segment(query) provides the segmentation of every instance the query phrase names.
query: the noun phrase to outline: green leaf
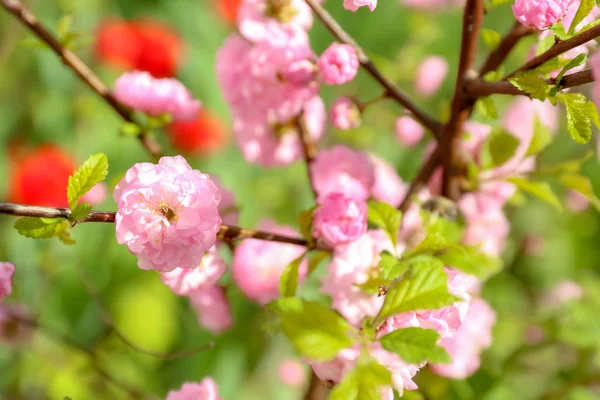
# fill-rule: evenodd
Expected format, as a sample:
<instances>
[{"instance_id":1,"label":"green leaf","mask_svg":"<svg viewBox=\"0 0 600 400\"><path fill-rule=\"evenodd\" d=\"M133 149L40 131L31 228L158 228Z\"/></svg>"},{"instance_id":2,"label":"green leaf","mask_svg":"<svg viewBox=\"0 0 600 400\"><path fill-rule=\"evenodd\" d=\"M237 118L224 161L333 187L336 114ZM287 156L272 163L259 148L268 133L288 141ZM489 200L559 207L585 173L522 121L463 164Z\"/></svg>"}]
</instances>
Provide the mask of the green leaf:
<instances>
[{"instance_id":1,"label":"green leaf","mask_svg":"<svg viewBox=\"0 0 600 400\"><path fill-rule=\"evenodd\" d=\"M582 0L572 22L569 30L569 34L573 34L575 32L576 28L589 14L595 6L595 0Z\"/></svg>"},{"instance_id":2,"label":"green leaf","mask_svg":"<svg viewBox=\"0 0 600 400\"><path fill-rule=\"evenodd\" d=\"M543 124L538 115L536 114L534 117L534 129L533 136L526 154L526 157L532 156L537 154L544 150L552 141L552 134L550 130L547 126Z\"/></svg>"},{"instance_id":3,"label":"green leaf","mask_svg":"<svg viewBox=\"0 0 600 400\"><path fill-rule=\"evenodd\" d=\"M576 174L565 174L557 177L560 183L567 188L574 190L580 193L587 198L594 207L598 210L600 210L600 200L596 196L594 192L593 186L589 178Z\"/></svg>"},{"instance_id":4,"label":"green leaf","mask_svg":"<svg viewBox=\"0 0 600 400\"><path fill-rule=\"evenodd\" d=\"M397 354L405 361L412 364L419 364L427 360L434 363L446 363L451 361L451 358L445 349L437 344L440 337L438 333L434 330L415 327L409 327L394 331L382 337L380 341L383 347L389 351Z\"/></svg>"},{"instance_id":5,"label":"green leaf","mask_svg":"<svg viewBox=\"0 0 600 400\"><path fill-rule=\"evenodd\" d=\"M390 371L386 368L379 364L372 358L363 361L361 360L354 369L345 375L343 379L330 393L329 400L380 400L383 387L392 385L392 379Z\"/></svg>"},{"instance_id":6,"label":"green leaf","mask_svg":"<svg viewBox=\"0 0 600 400\"><path fill-rule=\"evenodd\" d=\"M67 191L67 196L70 209L74 210L81 197L84 195L96 185L104 180L108 172L108 160L105 154L101 153L92 155L75 171L73 175L69 177Z\"/></svg>"},{"instance_id":7,"label":"green leaf","mask_svg":"<svg viewBox=\"0 0 600 400\"><path fill-rule=\"evenodd\" d=\"M538 198L550 204L562 212L563 207L559 199L553 192L549 184L546 182L533 181L521 178L516 177L512 177L507 179L510 183L511 182L517 186L517 188Z\"/></svg>"},{"instance_id":8,"label":"green leaf","mask_svg":"<svg viewBox=\"0 0 600 400\"><path fill-rule=\"evenodd\" d=\"M555 43L555 37L551 35L548 35L539 41L539 42L536 49L536 56L538 56L549 50Z\"/></svg>"},{"instance_id":9,"label":"green leaf","mask_svg":"<svg viewBox=\"0 0 600 400\"><path fill-rule=\"evenodd\" d=\"M306 252L299 257L291 262L284 270L280 278L279 285L279 292L282 297L295 297L298 285L299 268L306 254Z\"/></svg>"},{"instance_id":10,"label":"green leaf","mask_svg":"<svg viewBox=\"0 0 600 400\"><path fill-rule=\"evenodd\" d=\"M587 143L591 138L592 133L591 126L591 122L600 127L600 122L595 104L585 98L582 94L576 93L563 93L556 96L557 100L565 104L567 112L567 127L570 134L574 141L581 144Z\"/></svg>"},{"instance_id":11,"label":"green leaf","mask_svg":"<svg viewBox=\"0 0 600 400\"><path fill-rule=\"evenodd\" d=\"M55 237L59 237L63 242L68 241L69 234L71 226L68 220L61 218L48 218L26 217L20 217L15 222L14 227L21 235L32 238L40 238L45 239Z\"/></svg>"},{"instance_id":12,"label":"green leaf","mask_svg":"<svg viewBox=\"0 0 600 400\"><path fill-rule=\"evenodd\" d=\"M62 43L69 32L73 21L73 16L71 15L64 15L59 21L57 27L57 36Z\"/></svg>"},{"instance_id":13,"label":"green leaf","mask_svg":"<svg viewBox=\"0 0 600 400\"><path fill-rule=\"evenodd\" d=\"M600 19L597 19L589 23L584 26L579 30L578 34L580 34L600 24Z\"/></svg>"},{"instance_id":14,"label":"green leaf","mask_svg":"<svg viewBox=\"0 0 600 400\"><path fill-rule=\"evenodd\" d=\"M314 361L326 361L332 359L341 350L352 346L358 338L356 330L341 316L327 307L318 303L293 297L276 299L269 307L280 317L282 330L291 342L298 353Z\"/></svg>"},{"instance_id":15,"label":"green leaf","mask_svg":"<svg viewBox=\"0 0 600 400\"><path fill-rule=\"evenodd\" d=\"M485 44L486 44L490 51L495 51L500 43L502 39L501 35L497 32L493 30L487 29L486 30L485 28L481 30L481 36Z\"/></svg>"},{"instance_id":16,"label":"green leaf","mask_svg":"<svg viewBox=\"0 0 600 400\"><path fill-rule=\"evenodd\" d=\"M386 279L379 277L369 279L365 282L361 284L356 284L354 285L364 292L370 295L380 294L382 288L386 288L390 285L392 281L390 279Z\"/></svg>"},{"instance_id":17,"label":"green leaf","mask_svg":"<svg viewBox=\"0 0 600 400\"><path fill-rule=\"evenodd\" d=\"M88 216L92 209L92 206L87 203L83 202L79 204L78 204L75 209L71 212L70 219L70 220L75 221L79 221L84 219Z\"/></svg>"},{"instance_id":18,"label":"green leaf","mask_svg":"<svg viewBox=\"0 0 600 400\"><path fill-rule=\"evenodd\" d=\"M548 96L549 86L543 77L539 76L540 72L535 70L533 71L526 71L519 74L514 77L509 79L510 83L514 86L530 95L533 98L544 101Z\"/></svg>"},{"instance_id":19,"label":"green leaf","mask_svg":"<svg viewBox=\"0 0 600 400\"><path fill-rule=\"evenodd\" d=\"M381 252L379 265L381 278L388 280L392 280L400 276L405 273L408 269L410 265L406 263L403 263L390 253L387 251Z\"/></svg>"},{"instance_id":20,"label":"green leaf","mask_svg":"<svg viewBox=\"0 0 600 400\"><path fill-rule=\"evenodd\" d=\"M583 53L582 53L568 62L563 68L560 72L555 79L556 83L555 84L559 86L562 80L562 79L566 72L581 65L585 63L587 59L587 55Z\"/></svg>"},{"instance_id":21,"label":"green leaf","mask_svg":"<svg viewBox=\"0 0 600 400\"><path fill-rule=\"evenodd\" d=\"M331 256L330 252L323 251L319 251L317 252L316 252L310 257L309 262L308 271L308 275L312 274L317 267L321 264L321 262Z\"/></svg>"},{"instance_id":22,"label":"green leaf","mask_svg":"<svg viewBox=\"0 0 600 400\"><path fill-rule=\"evenodd\" d=\"M499 272L502 268L502 259L490 256L480 251L477 247L471 246L463 246L444 249L435 254L436 258L442 261L444 265L453 267L460 270L466 274L473 275L483 280Z\"/></svg>"},{"instance_id":23,"label":"green leaf","mask_svg":"<svg viewBox=\"0 0 600 400\"><path fill-rule=\"evenodd\" d=\"M428 262L423 262L413 267L401 278L395 280L389 288L383 305L375 321L376 325L387 317L405 312L419 310L440 308L451 304L459 299L455 296L449 293L447 285L447 275L444 270L442 262L429 257Z\"/></svg>"},{"instance_id":24,"label":"green leaf","mask_svg":"<svg viewBox=\"0 0 600 400\"><path fill-rule=\"evenodd\" d=\"M142 131L142 128L137 124L133 122L125 122L121 125L120 129L120 133L124 136L126 136L135 137L140 135Z\"/></svg>"},{"instance_id":25,"label":"green leaf","mask_svg":"<svg viewBox=\"0 0 600 400\"><path fill-rule=\"evenodd\" d=\"M571 160L554 165L549 167L543 168L538 171L541 173L546 173L558 176L559 175L565 173L579 173L581 170L583 164L595 156L592 151L588 151L583 157L576 159Z\"/></svg>"},{"instance_id":26,"label":"green leaf","mask_svg":"<svg viewBox=\"0 0 600 400\"><path fill-rule=\"evenodd\" d=\"M438 233L434 233L428 235L418 244L411 250L405 253L404 258L413 257L420 255L424 255L431 254L435 253L446 248L456 246L448 242L445 237Z\"/></svg>"},{"instance_id":27,"label":"green leaf","mask_svg":"<svg viewBox=\"0 0 600 400\"><path fill-rule=\"evenodd\" d=\"M570 38L570 37L571 36L566 33L565 28L562 23L557 23L551 27L551 31L561 40L566 40ZM554 42L554 38L552 38L553 40Z\"/></svg>"},{"instance_id":28,"label":"green leaf","mask_svg":"<svg viewBox=\"0 0 600 400\"><path fill-rule=\"evenodd\" d=\"M519 140L509 133L502 131L497 131L491 135L487 144L492 163L491 167L494 167L502 165L513 157L519 145Z\"/></svg>"},{"instance_id":29,"label":"green leaf","mask_svg":"<svg viewBox=\"0 0 600 400\"><path fill-rule=\"evenodd\" d=\"M390 205L386 203L371 201L368 206L368 219L371 223L384 230L390 239L395 250L397 244L397 238L400 227L402 214L401 212Z\"/></svg>"},{"instance_id":30,"label":"green leaf","mask_svg":"<svg viewBox=\"0 0 600 400\"><path fill-rule=\"evenodd\" d=\"M20 41L20 45L23 47L33 49L48 49L49 47L46 43L36 38L32 37L26 37Z\"/></svg>"},{"instance_id":31,"label":"green leaf","mask_svg":"<svg viewBox=\"0 0 600 400\"><path fill-rule=\"evenodd\" d=\"M492 98L488 96L489 97L482 97L476 102L475 106L478 113L485 118L492 119L498 119L498 114L496 106Z\"/></svg>"},{"instance_id":32,"label":"green leaf","mask_svg":"<svg viewBox=\"0 0 600 400\"><path fill-rule=\"evenodd\" d=\"M316 206L301 212L298 217L298 224L302 235L305 239L309 241L309 242L313 240L312 226L314 213Z\"/></svg>"}]
</instances>

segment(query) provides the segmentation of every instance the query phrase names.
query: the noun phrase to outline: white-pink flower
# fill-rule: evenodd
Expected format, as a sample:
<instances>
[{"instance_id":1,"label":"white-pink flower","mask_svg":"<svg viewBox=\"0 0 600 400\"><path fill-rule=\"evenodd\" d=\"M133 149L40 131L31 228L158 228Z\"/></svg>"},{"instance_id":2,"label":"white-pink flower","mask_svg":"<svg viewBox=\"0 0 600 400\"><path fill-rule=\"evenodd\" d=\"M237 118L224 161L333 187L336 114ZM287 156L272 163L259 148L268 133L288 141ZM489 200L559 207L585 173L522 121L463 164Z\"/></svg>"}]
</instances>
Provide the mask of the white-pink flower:
<instances>
[{"instance_id":1,"label":"white-pink flower","mask_svg":"<svg viewBox=\"0 0 600 400\"><path fill-rule=\"evenodd\" d=\"M448 352L452 356L452 361L448 364L435 364L431 365L432 370L436 373L443 376L455 379L464 379L472 375L479 369L481 352L490 346L492 341L492 330L496 320L496 315L494 311L484 300L478 299L472 299L469 310L460 327L453 336L442 339L440 343Z\"/></svg>"},{"instance_id":2,"label":"white-pink flower","mask_svg":"<svg viewBox=\"0 0 600 400\"><path fill-rule=\"evenodd\" d=\"M321 79L326 83L332 85L338 85L346 83L354 79L360 66L356 50L350 45L344 44L332 43L319 58L317 62L320 72Z\"/></svg>"},{"instance_id":3,"label":"white-pink flower","mask_svg":"<svg viewBox=\"0 0 600 400\"><path fill-rule=\"evenodd\" d=\"M142 269L152 269L163 272L171 271L177 268L196 268L200 263L204 254L216 243L216 236L221 224L218 208L221 200L221 195L209 176L191 168L182 156L162 157L158 164L146 163L137 163L127 171L126 176L116 185L113 196L118 208L116 215L116 235L118 243L127 245L131 253L138 257L138 266Z\"/></svg>"},{"instance_id":4,"label":"white-pink flower","mask_svg":"<svg viewBox=\"0 0 600 400\"><path fill-rule=\"evenodd\" d=\"M125 73L118 78L115 84L114 95L118 101L132 108L154 116L158 116L165 113L171 114L173 120L190 120L196 118L201 107L201 103L193 97L183 84L173 78L168 78L158 79L153 77L147 72L136 71Z\"/></svg>"},{"instance_id":5,"label":"white-pink flower","mask_svg":"<svg viewBox=\"0 0 600 400\"><path fill-rule=\"evenodd\" d=\"M361 7L366 6L372 11L376 8L378 0L344 0L344 4L343 4L345 9L348 10L355 12L356 11Z\"/></svg>"},{"instance_id":6,"label":"white-pink flower","mask_svg":"<svg viewBox=\"0 0 600 400\"><path fill-rule=\"evenodd\" d=\"M574 0L516 0L512 7L515 18L524 25L530 28L540 30L544 30L549 28L563 19L566 15L570 6Z\"/></svg>"},{"instance_id":7,"label":"white-pink flower","mask_svg":"<svg viewBox=\"0 0 600 400\"><path fill-rule=\"evenodd\" d=\"M4 299L4 298L12 293L12 278L14 274L15 270L15 265L9 262L0 262L0 304Z\"/></svg>"},{"instance_id":8,"label":"white-pink flower","mask_svg":"<svg viewBox=\"0 0 600 400\"><path fill-rule=\"evenodd\" d=\"M415 81L415 88L418 93L426 97L433 95L442 85L448 73L448 63L442 56L430 56L424 60L418 67L417 74Z\"/></svg>"},{"instance_id":9,"label":"white-pink flower","mask_svg":"<svg viewBox=\"0 0 600 400\"><path fill-rule=\"evenodd\" d=\"M246 296L262 305L266 304L279 297L279 280L283 271L291 262L299 257L304 253L305 249L301 246L251 239L246 239L239 244L235 250L232 268L232 275L235 283ZM266 221L259 226L266 231L291 236L299 236L293 229L286 226L280 226L271 221ZM299 282L304 279L307 269L307 263L304 259L300 267Z\"/></svg>"},{"instance_id":10,"label":"white-pink flower","mask_svg":"<svg viewBox=\"0 0 600 400\"><path fill-rule=\"evenodd\" d=\"M185 382L179 390L173 390L168 393L165 400L222 400L218 393L218 387L212 378L208 377L203 379L200 383Z\"/></svg>"},{"instance_id":11,"label":"white-pink flower","mask_svg":"<svg viewBox=\"0 0 600 400\"><path fill-rule=\"evenodd\" d=\"M565 280L560 282L550 289L542 298L542 303L548 306L553 307L567 302L572 301L580 300L583 296L583 290L581 286L576 282L568 280Z\"/></svg>"},{"instance_id":12,"label":"white-pink flower","mask_svg":"<svg viewBox=\"0 0 600 400\"><path fill-rule=\"evenodd\" d=\"M192 269L188 268L175 268L174 270L166 272L161 272L161 279L163 283L172 289L175 294L182 296L187 295L196 290L216 284L221 277L225 272L227 267L217 251L214 245L203 257L200 263L197 267Z\"/></svg>"},{"instance_id":13,"label":"white-pink flower","mask_svg":"<svg viewBox=\"0 0 600 400\"><path fill-rule=\"evenodd\" d=\"M213 286L203 287L190 293L189 299L197 315L199 324L208 331L214 334L220 333L228 329L232 326L233 322L230 305L224 288L218 285L211 285Z\"/></svg>"},{"instance_id":14,"label":"white-pink flower","mask_svg":"<svg viewBox=\"0 0 600 400\"><path fill-rule=\"evenodd\" d=\"M406 147L412 147L416 145L420 142L424 135L424 130L423 126L416 121L410 116L402 116L397 119L395 126L396 137L400 144Z\"/></svg>"},{"instance_id":15,"label":"white-pink flower","mask_svg":"<svg viewBox=\"0 0 600 400\"><path fill-rule=\"evenodd\" d=\"M330 119L333 126L339 129L345 130L358 127L361 123L361 112L357 104L350 97L340 97L335 100L330 109Z\"/></svg>"},{"instance_id":16,"label":"white-pink flower","mask_svg":"<svg viewBox=\"0 0 600 400\"><path fill-rule=\"evenodd\" d=\"M387 203L395 207L399 206L401 202L404 198L408 190L407 184L401 179L393 166L386 161L370 153L369 157L375 169L375 180L371 194L373 198L379 201Z\"/></svg>"},{"instance_id":17,"label":"white-pink flower","mask_svg":"<svg viewBox=\"0 0 600 400\"><path fill-rule=\"evenodd\" d=\"M330 193L337 192L359 200L365 200L369 198L371 190L375 181L375 170L368 156L360 151L355 151L343 145L337 145L331 149L321 151L310 167L310 172L312 176L315 189L320 200Z\"/></svg>"},{"instance_id":18,"label":"white-pink flower","mask_svg":"<svg viewBox=\"0 0 600 400\"><path fill-rule=\"evenodd\" d=\"M365 202L349 198L340 193L331 193L322 199L320 206L314 211L313 228L314 236L321 239L328 245L332 247L347 244L361 237L367 231L367 206Z\"/></svg>"}]
</instances>

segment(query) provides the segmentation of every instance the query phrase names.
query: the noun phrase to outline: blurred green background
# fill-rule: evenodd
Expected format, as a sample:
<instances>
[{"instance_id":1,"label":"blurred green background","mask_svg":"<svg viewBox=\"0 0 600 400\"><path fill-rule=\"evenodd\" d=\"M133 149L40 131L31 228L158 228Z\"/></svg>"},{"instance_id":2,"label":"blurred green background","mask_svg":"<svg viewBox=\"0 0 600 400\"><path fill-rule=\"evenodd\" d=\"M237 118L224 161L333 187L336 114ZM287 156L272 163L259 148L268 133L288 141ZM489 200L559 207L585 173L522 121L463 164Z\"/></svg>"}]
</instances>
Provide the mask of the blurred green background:
<instances>
[{"instance_id":1,"label":"blurred green background","mask_svg":"<svg viewBox=\"0 0 600 400\"><path fill-rule=\"evenodd\" d=\"M97 351L99 363L125 383L163 398L169 389L179 388L184 381L198 381L205 376L215 377L223 399L300 399L304 390L285 387L277 376L281 360L295 356L285 338L266 333L267 314L247 300L232 284L227 287L236 323L232 329L216 338L199 328L195 316L184 298L179 298L162 285L157 274L137 269L135 258L123 247L116 244L112 224L84 224L73 231L78 245L67 247L56 241L32 240L19 236L11 227L14 217L0 217L0 258L17 264L13 295L6 301L25 303L42 324L73 339L79 345ZM562 393L559 398L576 400L599 398L579 379L600 373L600 326L596 319L600 311L599 218L594 209L581 214L557 212L539 201L529 200L521 207L508 209L513 231L507 247L505 270L485 284L484 295L499 313L493 347L485 354L482 369L467 381L449 382L425 371L417 378L428 399L536 399L549 392ZM8 14L0 11L0 198L5 198L12 173L8 162L8 144L17 138L33 146L42 143L56 143L81 162L91 153L106 152L110 161L110 179L117 179L135 162L150 160L135 139L119 136L120 119L65 68L51 51L21 46L21 39L31 36ZM345 12L339 0L328 0L326 7L369 53L384 73L414 96L432 114L442 116L451 96L458 57L461 16L457 8L434 14L403 9L395 0L381 1L376 11ZM216 51L233 29L216 14L215 0L30 0L26 4L53 30L63 15L73 15L73 29L93 35L98 25L108 17L135 18L152 17L171 26L183 38L187 54L177 76L210 109L230 123L230 117L214 77ZM7 399L120 399L128 396L95 374L89 356L41 331L29 343L17 347L0 344L0 393ZM240 226L253 227L265 217L294 226L298 212L312 205L303 164L267 170L246 163L229 137L229 146L216 153L187 158L192 166L218 177L236 193L241 209ZM420 163L423 146L410 151L399 146L393 136L394 119L403 111L391 102L383 102L367 111L362 128L343 132L330 129L321 145L326 147L339 141L371 151L391 162L406 181L412 179ZM104 324L99 307L79 278L80 269L99 290L120 330L142 349L161 352L186 350L214 340L212 349L181 359L165 360L143 355L124 345ZM435 54L443 55L450 62L450 73L441 91L429 100L415 94L411 83L420 60ZM554 311L539 307L539 295L564 278L584 283L585 300ZM353 83L337 88L324 87L322 93L327 104L341 94L354 95L365 101L378 95L382 90L362 71ZM544 165L582 155L588 148L576 145L568 138L563 121L557 140L539 159ZM504 34L514 22L508 4L487 14L484 26ZM120 72L99 63L90 45L76 50L110 86ZM310 35L314 50L320 54L333 40L324 27L316 21ZM544 236L543 250L535 256L525 256L521 250L523 238L531 234ZM536 39L526 39L508 61L509 69L521 63ZM534 323L546 332L542 345L526 345L526 330ZM594 158L583 167L596 186L600 186L600 167ZM176 154L162 134L155 134L168 154ZM308 283L307 295L313 296L319 273ZM115 210L115 203L109 198L99 209ZM499 97L496 101L502 108L511 99ZM481 43L480 60L488 51ZM424 398L417 394L407 394L407 398Z\"/></svg>"}]
</instances>

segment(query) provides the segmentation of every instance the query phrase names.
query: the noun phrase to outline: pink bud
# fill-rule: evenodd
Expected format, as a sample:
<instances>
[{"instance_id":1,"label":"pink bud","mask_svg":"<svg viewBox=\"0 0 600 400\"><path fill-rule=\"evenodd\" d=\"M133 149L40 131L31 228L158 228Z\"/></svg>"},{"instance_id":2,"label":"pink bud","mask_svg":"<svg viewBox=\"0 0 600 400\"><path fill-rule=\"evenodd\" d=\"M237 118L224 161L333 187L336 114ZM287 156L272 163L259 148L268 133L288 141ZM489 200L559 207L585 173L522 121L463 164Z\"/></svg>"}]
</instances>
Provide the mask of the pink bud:
<instances>
[{"instance_id":1,"label":"pink bud","mask_svg":"<svg viewBox=\"0 0 600 400\"><path fill-rule=\"evenodd\" d=\"M421 124L420 124L411 117L409 116L402 116L396 120L395 131L396 129L396 138L403 146L408 147L412 147L420 142L424 135L424 129Z\"/></svg>"},{"instance_id":2,"label":"pink bud","mask_svg":"<svg viewBox=\"0 0 600 400\"><path fill-rule=\"evenodd\" d=\"M168 393L165 400L222 400L218 393L218 387L212 378L208 377L203 379L200 383L187 382L182 385L181 389L177 390L173 390Z\"/></svg>"},{"instance_id":3,"label":"pink bud","mask_svg":"<svg viewBox=\"0 0 600 400\"><path fill-rule=\"evenodd\" d=\"M585 211L589 208L589 201L584 195L577 191L573 190L569 190L567 193L566 204L571 211L575 213L581 213Z\"/></svg>"},{"instance_id":4,"label":"pink bud","mask_svg":"<svg viewBox=\"0 0 600 400\"><path fill-rule=\"evenodd\" d=\"M339 129L345 130L358 127L361 123L361 112L357 104L353 100L348 97L339 97L332 105L330 111L330 118L333 126Z\"/></svg>"},{"instance_id":5,"label":"pink bud","mask_svg":"<svg viewBox=\"0 0 600 400\"><path fill-rule=\"evenodd\" d=\"M333 43L318 59L318 64L322 80L326 83L332 85L337 85L346 83L354 79L357 73L360 64L355 50L352 46L344 44Z\"/></svg>"},{"instance_id":6,"label":"pink bud","mask_svg":"<svg viewBox=\"0 0 600 400\"><path fill-rule=\"evenodd\" d=\"M370 11L374 11L377 5L377 0L344 0L344 8L351 11L356 12L360 7L365 6L369 7Z\"/></svg>"},{"instance_id":7,"label":"pink bud","mask_svg":"<svg viewBox=\"0 0 600 400\"><path fill-rule=\"evenodd\" d=\"M0 262L0 304L4 298L12 293L12 278L15 271L15 265L9 262Z\"/></svg>"},{"instance_id":8,"label":"pink bud","mask_svg":"<svg viewBox=\"0 0 600 400\"><path fill-rule=\"evenodd\" d=\"M448 72L448 64L446 60L439 56L430 56L422 62L418 69L416 79L416 91L423 96L428 97L434 94L441 86Z\"/></svg>"},{"instance_id":9,"label":"pink bud","mask_svg":"<svg viewBox=\"0 0 600 400\"><path fill-rule=\"evenodd\" d=\"M285 360L279 368L279 377L283 383L289 386L295 387L299 387L303 385L305 381L306 377L305 369L302 364L295 360Z\"/></svg>"},{"instance_id":10,"label":"pink bud","mask_svg":"<svg viewBox=\"0 0 600 400\"><path fill-rule=\"evenodd\" d=\"M221 333L231 327L233 323L231 312L230 305L225 294L225 288L214 284L213 286L205 287L190 293L189 298L198 316L198 320L201 326L205 328L206 330L215 334Z\"/></svg>"},{"instance_id":11,"label":"pink bud","mask_svg":"<svg viewBox=\"0 0 600 400\"><path fill-rule=\"evenodd\" d=\"M515 18L524 25L532 29L543 30L547 29L559 22L566 16L569 7L573 2L573 0L516 0L512 7Z\"/></svg>"},{"instance_id":12,"label":"pink bud","mask_svg":"<svg viewBox=\"0 0 600 400\"><path fill-rule=\"evenodd\" d=\"M367 231L367 209L365 201L358 201L347 197L340 193L332 193L323 199L320 206L314 213L313 228L315 237L323 239L326 244L333 247L349 243L361 237Z\"/></svg>"}]
</instances>

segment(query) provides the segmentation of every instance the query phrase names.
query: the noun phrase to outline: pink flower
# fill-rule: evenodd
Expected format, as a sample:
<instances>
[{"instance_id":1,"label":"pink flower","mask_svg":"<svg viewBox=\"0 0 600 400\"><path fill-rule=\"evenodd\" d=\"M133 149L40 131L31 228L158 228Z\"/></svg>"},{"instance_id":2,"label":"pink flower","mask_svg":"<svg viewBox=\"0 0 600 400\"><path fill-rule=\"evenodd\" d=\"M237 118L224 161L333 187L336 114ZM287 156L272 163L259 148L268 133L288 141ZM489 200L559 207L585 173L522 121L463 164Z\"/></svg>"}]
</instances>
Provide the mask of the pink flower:
<instances>
[{"instance_id":1,"label":"pink flower","mask_svg":"<svg viewBox=\"0 0 600 400\"><path fill-rule=\"evenodd\" d=\"M579 300L583 297L583 290L581 286L577 283L573 281L567 280L560 282L556 285L544 295L542 299L542 303L551 306L556 306L570 301Z\"/></svg>"},{"instance_id":2,"label":"pink flower","mask_svg":"<svg viewBox=\"0 0 600 400\"><path fill-rule=\"evenodd\" d=\"M369 157L375 169L375 182L372 188L371 194L373 198L379 201L387 203L395 207L399 206L408 191L408 187L404 181L399 176L395 169L386 161L370 153Z\"/></svg>"},{"instance_id":3,"label":"pink flower","mask_svg":"<svg viewBox=\"0 0 600 400\"><path fill-rule=\"evenodd\" d=\"M396 137L400 144L406 147L412 147L420 142L424 135L424 129L421 124L420 124L411 117L409 116L402 116L396 120L395 129L396 133Z\"/></svg>"},{"instance_id":4,"label":"pink flower","mask_svg":"<svg viewBox=\"0 0 600 400\"><path fill-rule=\"evenodd\" d=\"M28 310L21 304L0 304L0 345L18 346L29 342L33 336L34 330L33 320L31 321Z\"/></svg>"},{"instance_id":5,"label":"pink flower","mask_svg":"<svg viewBox=\"0 0 600 400\"><path fill-rule=\"evenodd\" d=\"M512 7L515 18L524 25L532 29L543 30L547 29L559 22L565 17L570 6L573 0L516 0Z\"/></svg>"},{"instance_id":6,"label":"pink flower","mask_svg":"<svg viewBox=\"0 0 600 400\"><path fill-rule=\"evenodd\" d=\"M480 299L474 299L471 303L469 310L461 326L456 332L454 336L442 339L440 343L448 352L452 358L451 364L434 364L431 366L434 372L442 376L457 379L464 379L472 375L479 369L480 363L480 353L491 345L492 337L492 330L496 320L496 315L493 309L484 301Z\"/></svg>"},{"instance_id":7,"label":"pink flower","mask_svg":"<svg viewBox=\"0 0 600 400\"><path fill-rule=\"evenodd\" d=\"M349 243L361 237L367 231L367 208L366 203L349 198L340 193L331 193L323 199L320 206L315 210L313 224L313 230L316 238L321 238L327 244L332 247Z\"/></svg>"},{"instance_id":8,"label":"pink flower","mask_svg":"<svg viewBox=\"0 0 600 400\"><path fill-rule=\"evenodd\" d=\"M571 189L567 192L566 205L571 211L575 213L581 213L585 211L589 208L589 201L584 195L577 191Z\"/></svg>"},{"instance_id":9,"label":"pink flower","mask_svg":"<svg viewBox=\"0 0 600 400\"><path fill-rule=\"evenodd\" d=\"M221 277L225 272L227 267L222 259L216 250L216 246L213 246L203 257L199 265L195 269L185 268L177 268L168 272L161 272L161 279L163 283L171 288L175 294L182 296L187 295L196 290L216 284Z\"/></svg>"},{"instance_id":10,"label":"pink flower","mask_svg":"<svg viewBox=\"0 0 600 400\"><path fill-rule=\"evenodd\" d=\"M233 322L230 305L228 301L223 287L217 285L213 285L193 291L189 294L189 298L192 305L197 314L199 324L208 331L214 334L220 333L228 329L232 326Z\"/></svg>"},{"instance_id":11,"label":"pink flower","mask_svg":"<svg viewBox=\"0 0 600 400\"><path fill-rule=\"evenodd\" d=\"M377 0L344 0L344 8L351 11L356 12L360 7L365 6L369 7L370 11L374 11L377 5Z\"/></svg>"},{"instance_id":12,"label":"pink flower","mask_svg":"<svg viewBox=\"0 0 600 400\"><path fill-rule=\"evenodd\" d=\"M367 155L361 152L352 150L344 145L337 145L331 149L321 151L310 167L310 172L312 176L314 185L319 198L322 199L330 193L338 192L357 200L365 200L369 198L370 193L375 181L375 171L373 166Z\"/></svg>"},{"instance_id":13,"label":"pink flower","mask_svg":"<svg viewBox=\"0 0 600 400\"><path fill-rule=\"evenodd\" d=\"M83 196L81 200L95 206L100 204L105 201L108 193L108 186L103 182L97 184L87 193Z\"/></svg>"},{"instance_id":14,"label":"pink flower","mask_svg":"<svg viewBox=\"0 0 600 400\"><path fill-rule=\"evenodd\" d=\"M15 270L15 265L9 262L0 262L0 304L4 299L4 298L12 293L12 278L14 274Z\"/></svg>"},{"instance_id":15,"label":"pink flower","mask_svg":"<svg viewBox=\"0 0 600 400\"><path fill-rule=\"evenodd\" d=\"M127 106L154 116L158 116L165 113L171 114L174 120L191 120L196 118L201 107L201 103L192 97L188 90L176 79L170 78L156 79L146 72L136 71L122 74L116 81L114 94L117 100Z\"/></svg>"},{"instance_id":16,"label":"pink flower","mask_svg":"<svg viewBox=\"0 0 600 400\"><path fill-rule=\"evenodd\" d=\"M317 62L320 72L322 80L327 84L334 85L344 84L353 80L357 73L360 64L355 50L351 45L344 44L332 43L319 58Z\"/></svg>"},{"instance_id":17,"label":"pink flower","mask_svg":"<svg viewBox=\"0 0 600 400\"><path fill-rule=\"evenodd\" d=\"M222 400L218 393L218 387L212 378L208 377L203 379L200 383L193 383L187 382L178 390L173 390L168 393L165 400Z\"/></svg>"},{"instance_id":18,"label":"pink flower","mask_svg":"<svg viewBox=\"0 0 600 400\"><path fill-rule=\"evenodd\" d=\"M448 64L446 60L439 56L430 56L423 61L418 68L415 85L415 88L418 93L426 97L433 95L442 85L448 73Z\"/></svg>"},{"instance_id":19,"label":"pink flower","mask_svg":"<svg viewBox=\"0 0 600 400\"><path fill-rule=\"evenodd\" d=\"M131 253L138 257L138 266L144 270L154 269L161 272L167 272L179 268L196 268L200 263L204 255L216 242L216 236L221 224L218 208L221 200L221 195L209 176L191 168L182 156L162 157L158 164L146 163L137 163L127 171L126 176L116 185L113 196L118 206L116 217L116 235L118 243L127 245Z\"/></svg>"},{"instance_id":20,"label":"pink flower","mask_svg":"<svg viewBox=\"0 0 600 400\"><path fill-rule=\"evenodd\" d=\"M283 271L291 262L299 257L304 253L305 249L301 246L271 242L254 239L246 239L237 246L234 254L232 270L232 275L236 284L246 296L262 305L265 305L279 296L279 280ZM293 236L299 236L294 230L286 226L280 226L271 221L267 221L261 224L261 229L275 233ZM300 266L299 282L303 280L306 274L307 264L305 259Z\"/></svg>"},{"instance_id":21,"label":"pink flower","mask_svg":"<svg viewBox=\"0 0 600 400\"><path fill-rule=\"evenodd\" d=\"M302 364L295 360L286 360L280 365L279 370L279 377L281 381L285 384L289 386L295 387L299 387L303 385L306 379L306 374L305 369Z\"/></svg>"},{"instance_id":22,"label":"pink flower","mask_svg":"<svg viewBox=\"0 0 600 400\"><path fill-rule=\"evenodd\" d=\"M338 97L332 105L330 111L330 119L334 127L344 130L355 128L361 125L361 112L357 104L349 97Z\"/></svg>"}]
</instances>

